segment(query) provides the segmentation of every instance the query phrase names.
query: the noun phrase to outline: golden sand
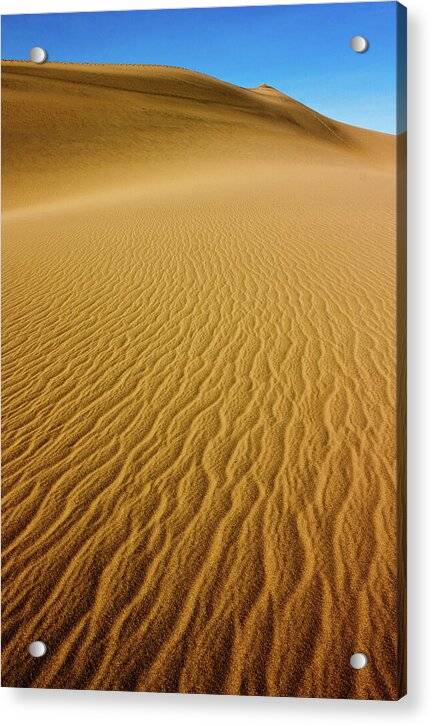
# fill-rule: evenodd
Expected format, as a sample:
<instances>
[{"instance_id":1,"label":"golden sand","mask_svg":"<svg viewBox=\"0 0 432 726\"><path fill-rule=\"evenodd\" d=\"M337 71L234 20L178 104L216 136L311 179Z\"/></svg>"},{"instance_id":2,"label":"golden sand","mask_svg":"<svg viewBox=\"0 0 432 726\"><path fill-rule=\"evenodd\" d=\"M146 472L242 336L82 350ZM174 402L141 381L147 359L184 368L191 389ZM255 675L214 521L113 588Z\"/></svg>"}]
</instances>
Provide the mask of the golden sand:
<instances>
[{"instance_id":1,"label":"golden sand","mask_svg":"<svg viewBox=\"0 0 432 726\"><path fill-rule=\"evenodd\" d=\"M397 699L401 694L397 582L395 392L396 241L395 137L338 124L267 86L247 90L191 71L166 67L8 63L3 63L3 587L3 685ZM48 643L48 655L36 661L26 653L27 644L36 638ZM348 659L353 651L367 652L371 662L362 672L351 669Z\"/></svg>"}]
</instances>

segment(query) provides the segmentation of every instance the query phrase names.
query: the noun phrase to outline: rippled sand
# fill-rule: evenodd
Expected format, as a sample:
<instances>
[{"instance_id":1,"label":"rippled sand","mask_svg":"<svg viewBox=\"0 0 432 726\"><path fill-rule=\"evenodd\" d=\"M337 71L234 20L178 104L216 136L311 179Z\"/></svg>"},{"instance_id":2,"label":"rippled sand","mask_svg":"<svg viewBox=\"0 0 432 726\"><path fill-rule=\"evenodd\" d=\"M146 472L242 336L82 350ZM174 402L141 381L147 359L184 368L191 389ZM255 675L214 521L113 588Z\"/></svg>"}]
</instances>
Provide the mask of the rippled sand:
<instances>
[{"instance_id":1,"label":"rippled sand","mask_svg":"<svg viewBox=\"0 0 432 726\"><path fill-rule=\"evenodd\" d=\"M246 90L197 73L167 67L3 63L3 558L3 685L22 686L397 699L404 692L397 546L396 395L396 226L395 138L333 122L267 86ZM27 644L36 638L48 643L48 655L36 661L26 653ZM352 651L368 652L371 664L356 673L348 663Z\"/></svg>"}]
</instances>

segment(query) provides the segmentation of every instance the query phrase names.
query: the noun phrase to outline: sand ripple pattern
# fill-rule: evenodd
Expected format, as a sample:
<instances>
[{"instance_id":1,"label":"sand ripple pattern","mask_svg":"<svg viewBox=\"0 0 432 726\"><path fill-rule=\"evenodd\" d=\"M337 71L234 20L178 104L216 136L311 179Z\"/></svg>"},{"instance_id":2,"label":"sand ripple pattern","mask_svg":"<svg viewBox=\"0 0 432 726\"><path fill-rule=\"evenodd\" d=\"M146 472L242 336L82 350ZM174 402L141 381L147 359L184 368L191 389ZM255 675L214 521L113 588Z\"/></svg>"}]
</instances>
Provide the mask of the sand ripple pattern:
<instances>
[{"instance_id":1,"label":"sand ripple pattern","mask_svg":"<svg viewBox=\"0 0 432 726\"><path fill-rule=\"evenodd\" d=\"M392 138L335 124L271 89L244 90L187 71L157 68L49 65L35 70L23 62L4 64L5 190L3 285L3 684L16 686L396 699L400 694L397 583L395 411L395 229L394 152ZM355 650L367 651L372 662L363 672L352 672L348 657ZM47 657L32 661L25 648L35 637L48 643ZM52 133L48 147L26 130L30 117L41 130L48 121Z\"/></svg>"}]
</instances>

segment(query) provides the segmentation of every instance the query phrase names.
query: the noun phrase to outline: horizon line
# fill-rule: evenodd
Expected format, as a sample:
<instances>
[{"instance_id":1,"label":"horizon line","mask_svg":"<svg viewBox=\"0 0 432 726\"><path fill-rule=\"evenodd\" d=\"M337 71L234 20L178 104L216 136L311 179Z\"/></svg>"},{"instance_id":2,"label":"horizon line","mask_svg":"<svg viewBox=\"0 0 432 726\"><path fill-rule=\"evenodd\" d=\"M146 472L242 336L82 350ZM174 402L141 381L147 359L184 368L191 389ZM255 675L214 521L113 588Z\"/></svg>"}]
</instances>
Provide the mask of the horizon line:
<instances>
[{"instance_id":1,"label":"horizon line","mask_svg":"<svg viewBox=\"0 0 432 726\"><path fill-rule=\"evenodd\" d=\"M33 67L50 65L101 66L117 66L159 68L170 68L187 71L211 78L233 87L248 90L255 90L263 85L272 88L282 95L293 100L300 105L312 111L329 120L357 129L368 131L382 135L396 137L407 133L407 129L392 132L380 130L375 128L362 126L344 121L344 120L333 117L323 113L316 108L308 105L289 95L277 87L264 81L257 86L243 86L236 84L200 70L183 66L165 64L149 63L124 63L118 62L114 63L91 61L52 61L48 60L43 63L38 64L28 58L24 59L14 58L1 58L1 63L26 63Z\"/></svg>"}]
</instances>

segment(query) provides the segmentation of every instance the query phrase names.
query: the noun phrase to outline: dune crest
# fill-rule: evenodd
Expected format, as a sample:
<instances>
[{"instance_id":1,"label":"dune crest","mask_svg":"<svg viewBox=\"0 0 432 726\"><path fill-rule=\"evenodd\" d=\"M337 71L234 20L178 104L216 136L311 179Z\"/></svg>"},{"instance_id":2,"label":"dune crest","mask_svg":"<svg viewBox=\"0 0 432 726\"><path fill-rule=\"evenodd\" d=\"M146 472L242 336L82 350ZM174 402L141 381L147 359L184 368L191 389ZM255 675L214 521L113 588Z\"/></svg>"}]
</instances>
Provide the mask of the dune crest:
<instances>
[{"instance_id":1,"label":"dune crest","mask_svg":"<svg viewBox=\"0 0 432 726\"><path fill-rule=\"evenodd\" d=\"M3 401L4 685L395 699L400 693L394 665L400 657L396 611L395 442L395 138L336 123L266 85L247 90L192 71L166 67L47 63L42 67L11 61L3 63ZM33 661L25 649L34 636L48 643L48 657ZM349 667L349 656L359 649L370 654L370 666L360 673Z\"/></svg>"},{"instance_id":2,"label":"dune crest","mask_svg":"<svg viewBox=\"0 0 432 726\"><path fill-rule=\"evenodd\" d=\"M3 158L4 210L29 205L101 191L155 184L160 180L167 184L178 175L183 178L222 174L225 183L229 176L228 169L243 178L269 168L270 175L293 164L347 164L346 145L356 152L359 166L393 163L394 143L391 136L355 129L326 118L281 93L244 89L195 72L170 67L89 65L49 63L40 68L29 62L3 62L4 110L3 114L4 154Z\"/></svg>"}]
</instances>

